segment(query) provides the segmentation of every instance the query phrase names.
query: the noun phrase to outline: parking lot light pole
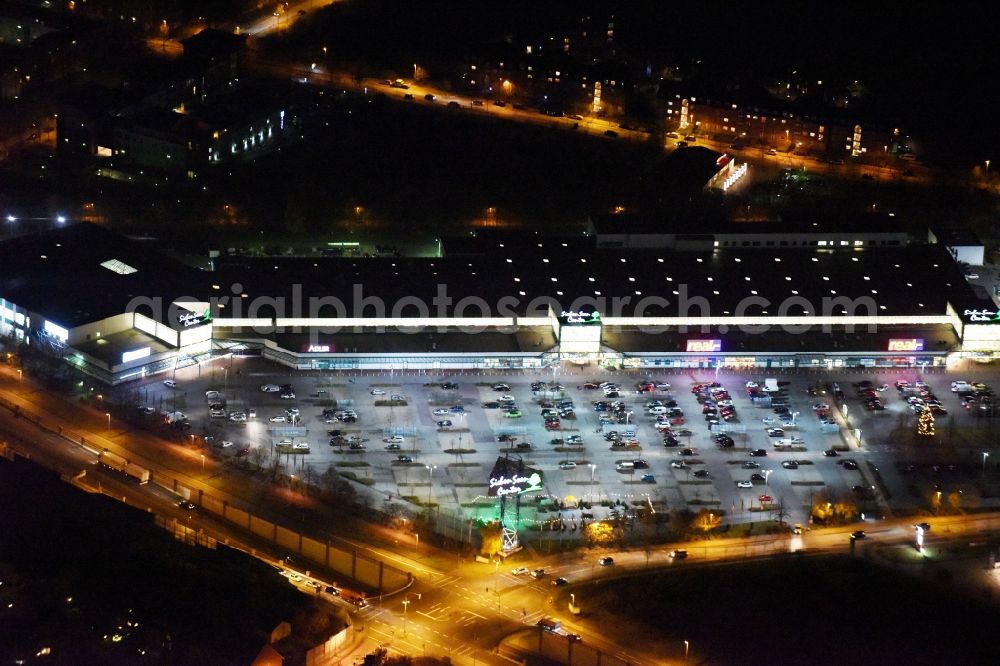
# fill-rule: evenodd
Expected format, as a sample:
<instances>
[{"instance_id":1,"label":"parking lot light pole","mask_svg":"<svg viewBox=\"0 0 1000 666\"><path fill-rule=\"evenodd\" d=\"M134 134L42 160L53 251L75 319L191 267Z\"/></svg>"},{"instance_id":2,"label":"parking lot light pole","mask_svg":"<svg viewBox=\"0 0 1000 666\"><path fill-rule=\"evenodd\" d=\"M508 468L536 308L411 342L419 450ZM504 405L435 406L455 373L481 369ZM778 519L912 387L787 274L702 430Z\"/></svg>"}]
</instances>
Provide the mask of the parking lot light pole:
<instances>
[{"instance_id":1,"label":"parking lot light pole","mask_svg":"<svg viewBox=\"0 0 1000 666\"><path fill-rule=\"evenodd\" d=\"M983 460L983 476L985 476L986 468L986 463L987 459L990 455L989 452L982 452Z\"/></svg>"},{"instance_id":2,"label":"parking lot light pole","mask_svg":"<svg viewBox=\"0 0 1000 666\"><path fill-rule=\"evenodd\" d=\"M425 466L429 473L428 496L427 503L429 507L431 498L432 488L433 471L436 469L437 465L427 465Z\"/></svg>"},{"instance_id":3,"label":"parking lot light pole","mask_svg":"<svg viewBox=\"0 0 1000 666\"><path fill-rule=\"evenodd\" d=\"M591 473L590 478L590 490L589 494L591 503L593 500L593 488L596 465L592 463L589 465Z\"/></svg>"},{"instance_id":4,"label":"parking lot light pole","mask_svg":"<svg viewBox=\"0 0 1000 666\"><path fill-rule=\"evenodd\" d=\"M768 486L768 482L770 474L774 471L772 470L763 470L763 472L765 480L765 486Z\"/></svg>"}]
</instances>

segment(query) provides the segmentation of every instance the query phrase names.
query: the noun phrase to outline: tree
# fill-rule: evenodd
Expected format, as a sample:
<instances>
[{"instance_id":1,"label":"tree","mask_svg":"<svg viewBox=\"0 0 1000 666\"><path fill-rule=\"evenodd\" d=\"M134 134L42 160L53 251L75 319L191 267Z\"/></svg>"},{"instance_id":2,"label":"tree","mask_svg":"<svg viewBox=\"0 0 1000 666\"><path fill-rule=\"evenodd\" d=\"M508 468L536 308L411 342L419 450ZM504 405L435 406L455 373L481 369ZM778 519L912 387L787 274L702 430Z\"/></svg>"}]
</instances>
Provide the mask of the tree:
<instances>
[{"instance_id":1,"label":"tree","mask_svg":"<svg viewBox=\"0 0 1000 666\"><path fill-rule=\"evenodd\" d=\"M706 532L706 533L718 528L721 524L721 517L718 513L710 511L706 508L702 508L699 512L692 523L692 528Z\"/></svg>"},{"instance_id":2,"label":"tree","mask_svg":"<svg viewBox=\"0 0 1000 666\"><path fill-rule=\"evenodd\" d=\"M498 521L492 521L482 525L480 528L481 543L480 552L483 556L489 557L501 551L502 547L502 524Z\"/></svg>"},{"instance_id":3,"label":"tree","mask_svg":"<svg viewBox=\"0 0 1000 666\"><path fill-rule=\"evenodd\" d=\"M784 523L785 518L788 517L789 513L783 502L783 497L779 496L778 501L774 508L774 513L778 521L779 525Z\"/></svg>"},{"instance_id":4,"label":"tree","mask_svg":"<svg viewBox=\"0 0 1000 666\"><path fill-rule=\"evenodd\" d=\"M328 468L319 478L322 490L327 500L337 504L350 504L354 502L357 496L354 486L348 481L344 479L332 464Z\"/></svg>"},{"instance_id":5,"label":"tree","mask_svg":"<svg viewBox=\"0 0 1000 666\"><path fill-rule=\"evenodd\" d=\"M262 446L251 447L249 456L252 463L258 468L263 468L270 456L268 449Z\"/></svg>"},{"instance_id":6,"label":"tree","mask_svg":"<svg viewBox=\"0 0 1000 666\"><path fill-rule=\"evenodd\" d=\"M924 408L920 413L917 423L917 434L923 436L931 437L935 435L934 418L930 408Z\"/></svg>"}]
</instances>

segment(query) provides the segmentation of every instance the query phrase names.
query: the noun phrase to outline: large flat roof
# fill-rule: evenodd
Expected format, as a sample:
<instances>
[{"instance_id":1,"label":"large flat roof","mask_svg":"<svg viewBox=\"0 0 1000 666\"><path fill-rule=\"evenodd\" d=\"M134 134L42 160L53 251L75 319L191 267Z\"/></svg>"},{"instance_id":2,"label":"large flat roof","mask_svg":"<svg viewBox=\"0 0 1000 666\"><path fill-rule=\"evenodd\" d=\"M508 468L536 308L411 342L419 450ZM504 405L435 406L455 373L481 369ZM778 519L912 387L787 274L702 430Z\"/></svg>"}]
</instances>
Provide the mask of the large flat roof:
<instances>
[{"instance_id":1,"label":"large flat roof","mask_svg":"<svg viewBox=\"0 0 1000 666\"><path fill-rule=\"evenodd\" d=\"M405 299L428 306L431 316L450 315L448 307L440 312L432 305L444 293L453 307L468 298L464 316L484 316L472 303L485 303L491 316L544 315L546 309L539 299L552 299L558 308L569 310L592 304L606 316L736 316L744 306L747 315L777 315L779 305L786 302L788 317L808 312L821 315L826 304L831 316L843 313L829 299L869 299L876 312L858 311L861 315L896 316L945 315L949 300L956 309L993 307L976 297L944 246L934 245L832 251L819 249L720 250L699 252L583 248L559 239L528 238L517 242L485 241L484 254L425 259L410 258L330 259L233 258L219 261L215 279L226 284L240 282L250 301L256 296L284 297L291 304L294 284L301 291L300 302L307 304L309 298L334 297L345 304L349 316L416 316L419 306L403 307L394 315L391 310ZM360 315L361 297L379 296L384 314L371 302ZM506 315L500 304L505 297ZM309 316L307 306L300 316Z\"/></svg>"},{"instance_id":2,"label":"large flat roof","mask_svg":"<svg viewBox=\"0 0 1000 666\"><path fill-rule=\"evenodd\" d=\"M204 301L216 296L247 295L230 302L217 317L477 317L546 316L549 302L555 310L595 307L606 317L720 317L765 315L843 314L833 299L865 300L875 311L860 308L855 314L887 317L945 315L949 301L960 314L965 309L995 309L991 301L976 296L943 244L831 251L820 249L727 249L697 252L593 248L558 238L524 236L516 241L483 239L483 254L429 258L218 258L215 272L197 270L170 258L151 247L88 223L0 242L0 296L69 328L122 313L133 297L163 298L164 308L182 296ZM344 306L341 314L333 303L314 313L309 299L334 299ZM277 309L265 299L280 299Z\"/></svg>"},{"instance_id":3,"label":"large flat roof","mask_svg":"<svg viewBox=\"0 0 1000 666\"><path fill-rule=\"evenodd\" d=\"M17 237L0 242L0 296L67 328L71 328L125 312L131 298L141 296L164 298L166 306L178 296L203 296L208 293L210 278L195 269L169 258L153 247L88 223L80 223L40 233Z\"/></svg>"},{"instance_id":4,"label":"large flat roof","mask_svg":"<svg viewBox=\"0 0 1000 666\"><path fill-rule=\"evenodd\" d=\"M663 214L624 213L618 214L607 213L590 216L590 221L595 233L600 235L643 234L695 235L712 236L738 234L771 234L790 237L801 236L817 236L833 234L840 236L844 234L857 233L869 236L873 234L886 234L906 236L910 233L907 221L887 214L879 213L868 214L855 217L842 217L832 218L818 214L809 216L799 215L784 218L780 221L735 222L722 220L707 222L686 217Z\"/></svg>"}]
</instances>

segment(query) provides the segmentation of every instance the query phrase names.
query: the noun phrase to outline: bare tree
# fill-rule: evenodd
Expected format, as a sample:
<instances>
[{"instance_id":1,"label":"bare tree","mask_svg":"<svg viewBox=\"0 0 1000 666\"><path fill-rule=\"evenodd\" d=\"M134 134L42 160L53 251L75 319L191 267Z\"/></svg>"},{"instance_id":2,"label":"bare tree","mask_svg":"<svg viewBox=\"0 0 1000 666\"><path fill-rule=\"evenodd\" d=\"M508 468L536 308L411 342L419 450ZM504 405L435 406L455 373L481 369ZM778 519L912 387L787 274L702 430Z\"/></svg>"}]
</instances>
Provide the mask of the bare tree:
<instances>
[{"instance_id":1,"label":"bare tree","mask_svg":"<svg viewBox=\"0 0 1000 666\"><path fill-rule=\"evenodd\" d=\"M268 449L264 447L252 447L249 456L252 463L259 469L263 469L265 466L270 456Z\"/></svg>"},{"instance_id":2,"label":"bare tree","mask_svg":"<svg viewBox=\"0 0 1000 666\"><path fill-rule=\"evenodd\" d=\"M311 488L315 488L317 484L318 475L310 464L306 463L303 468L301 477L306 485L306 492L309 493Z\"/></svg>"},{"instance_id":3,"label":"bare tree","mask_svg":"<svg viewBox=\"0 0 1000 666\"><path fill-rule=\"evenodd\" d=\"M780 526L780 525L784 524L784 520L788 517L789 513L784 503L782 496L778 496L778 501L774 509L774 513Z\"/></svg>"}]
</instances>

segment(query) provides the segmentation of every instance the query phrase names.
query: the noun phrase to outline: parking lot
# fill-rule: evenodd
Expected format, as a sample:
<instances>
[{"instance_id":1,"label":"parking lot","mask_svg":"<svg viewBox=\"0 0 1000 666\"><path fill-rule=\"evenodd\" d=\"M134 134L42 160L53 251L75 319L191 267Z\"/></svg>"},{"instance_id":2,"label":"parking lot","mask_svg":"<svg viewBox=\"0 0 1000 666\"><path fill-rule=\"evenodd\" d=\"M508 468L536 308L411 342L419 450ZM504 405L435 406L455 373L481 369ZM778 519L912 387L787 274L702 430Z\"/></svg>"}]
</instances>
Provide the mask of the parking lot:
<instances>
[{"instance_id":1,"label":"parking lot","mask_svg":"<svg viewBox=\"0 0 1000 666\"><path fill-rule=\"evenodd\" d=\"M781 373L696 370L666 373L613 373L560 369L534 373L437 375L385 373L373 376L294 372L259 359L235 358L177 372L175 389L155 380L148 383L147 404L187 414L194 439L209 437L206 448L221 459L243 456L265 468L278 460L286 473L313 484L331 467L370 486L383 496L436 506L448 516L494 515L496 501L488 498L488 477L498 456L508 452L544 474L544 490L521 499L521 520L547 522L562 516L574 526L583 513L603 518L619 503L644 504L658 511L709 509L732 523L783 517L788 523L806 523L813 502L852 496L869 518L893 511L917 513L958 501L964 509L992 503L999 452L991 460L993 418L964 408L950 388L954 373L922 374L915 370ZM941 402L934 437L916 437L916 415L895 386L897 380L924 381ZM885 409L869 412L856 382L870 382ZM617 395L605 391L604 382L618 383ZM705 414L707 401L715 402L716 414ZM209 403L217 404L216 418L209 417ZM594 402L606 402L607 410L595 411ZM724 409L736 410L723 420Z\"/></svg>"}]
</instances>

